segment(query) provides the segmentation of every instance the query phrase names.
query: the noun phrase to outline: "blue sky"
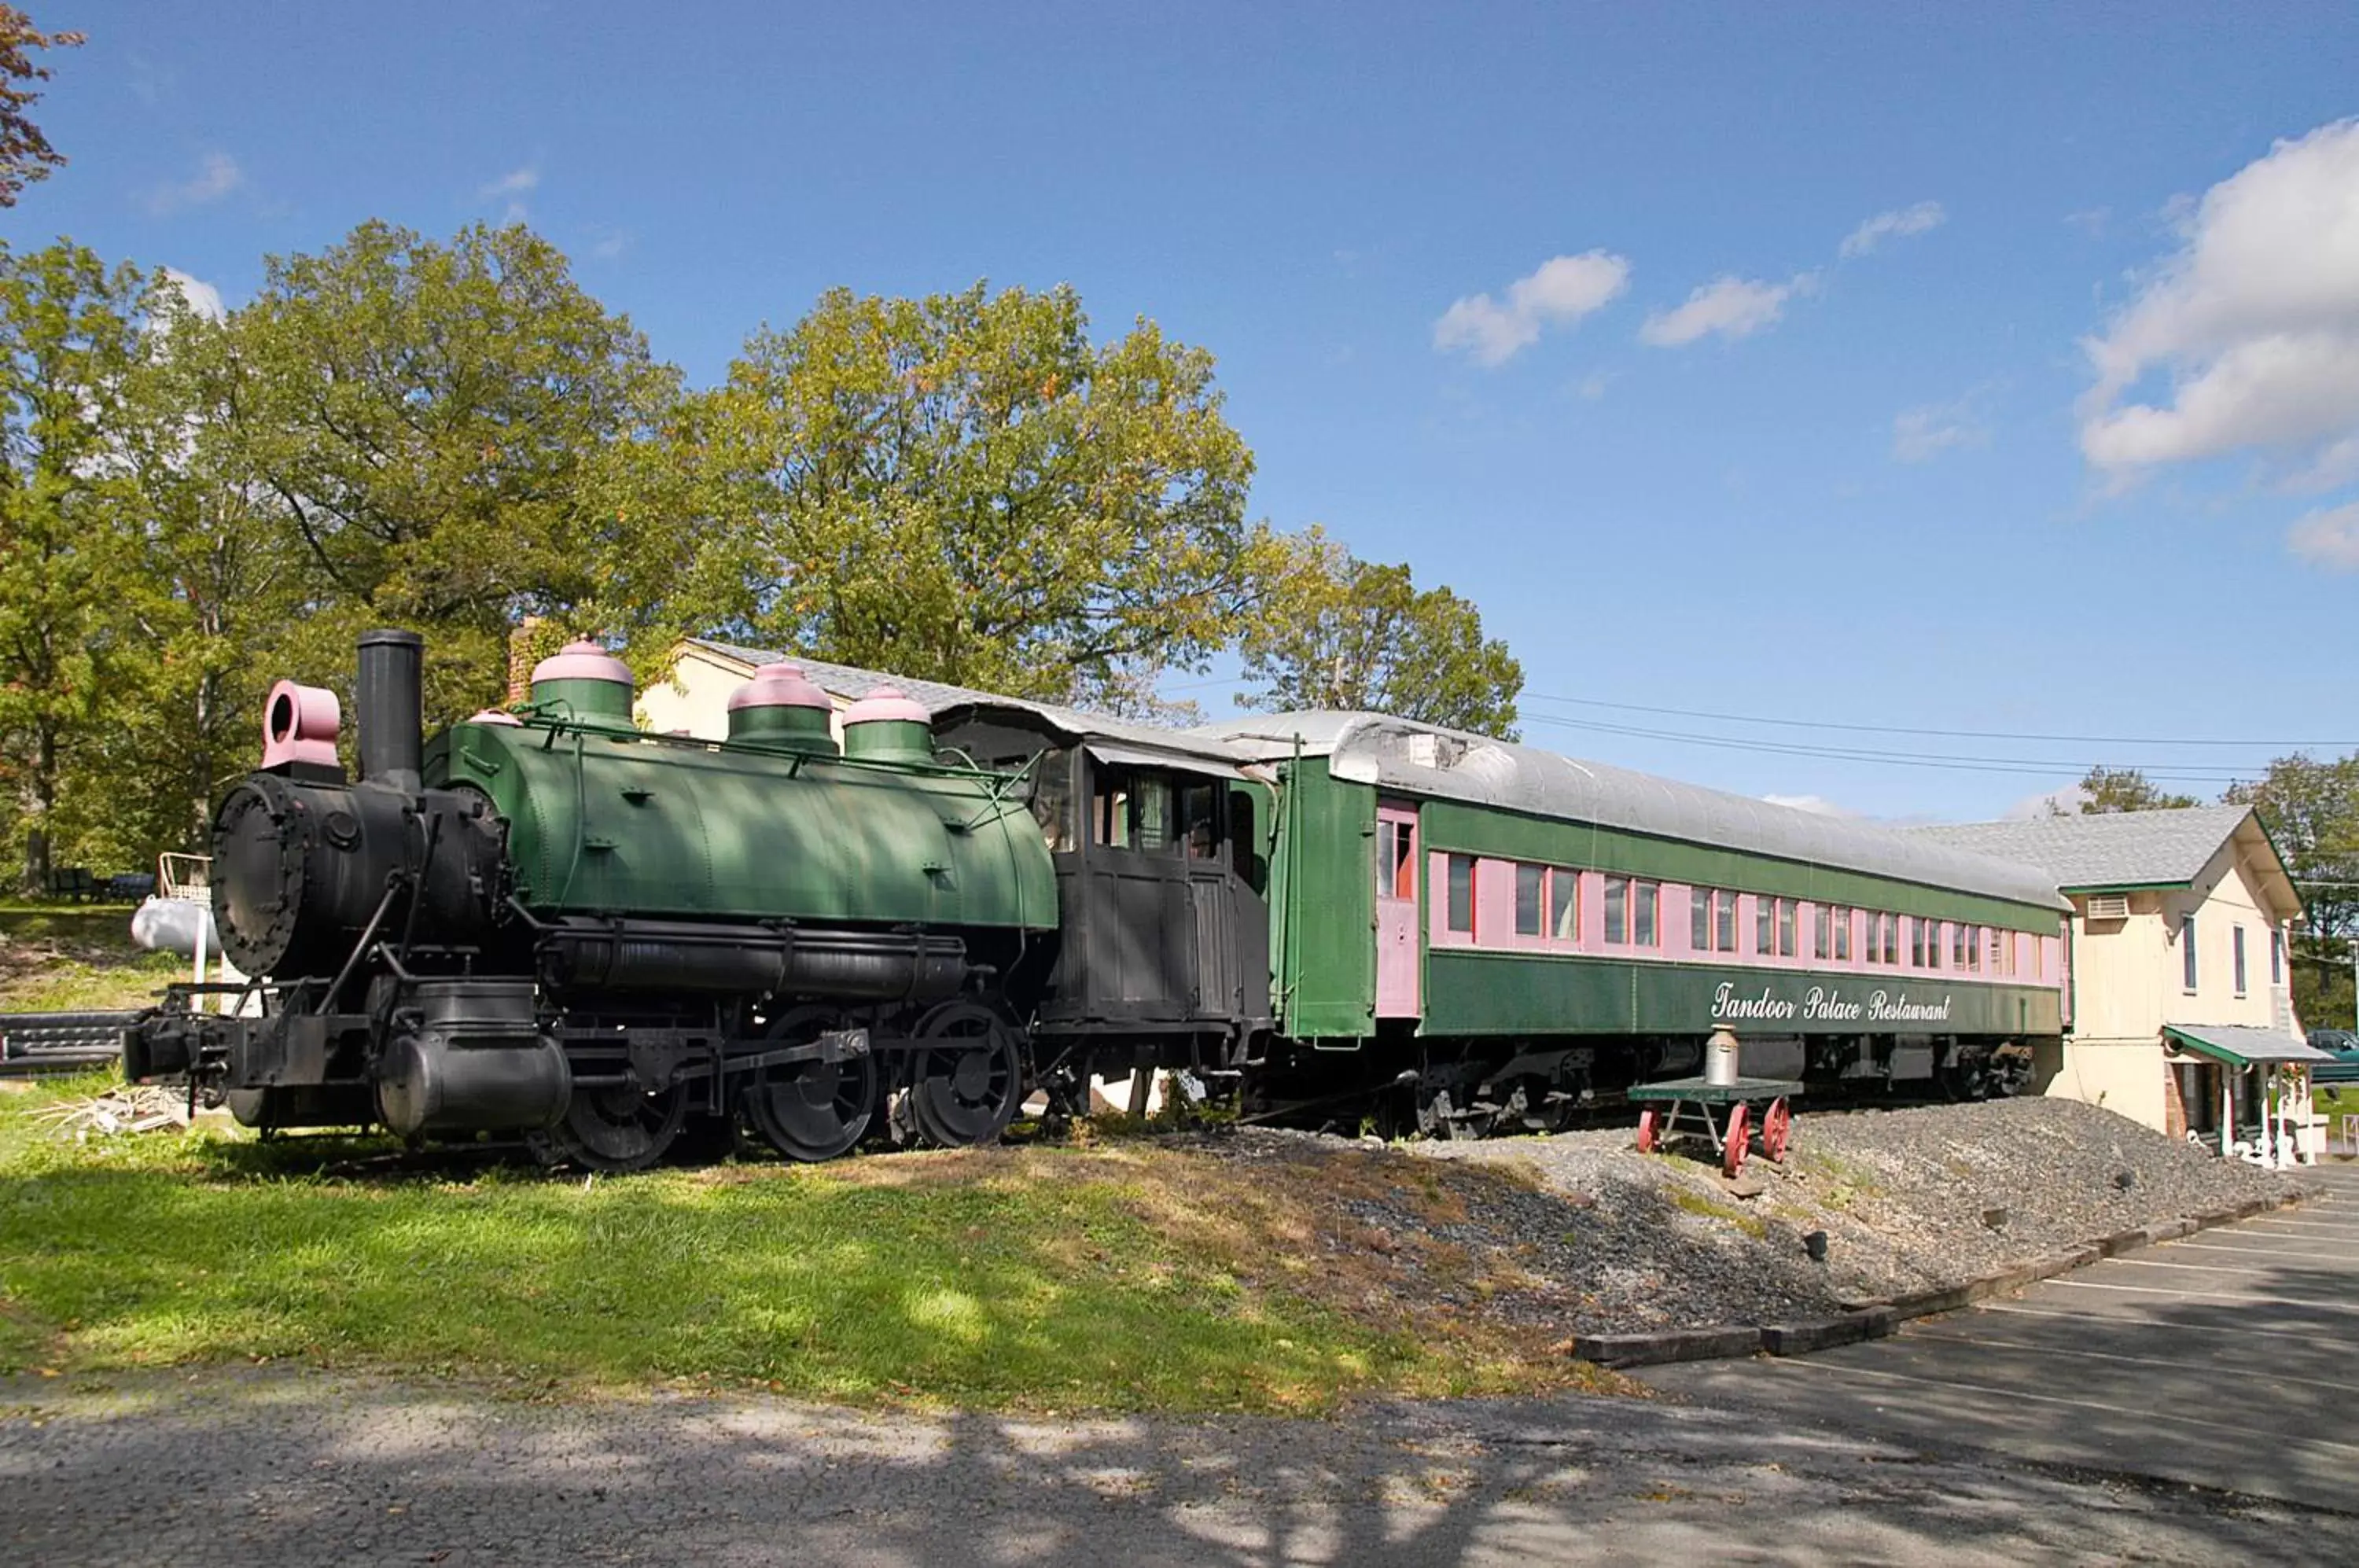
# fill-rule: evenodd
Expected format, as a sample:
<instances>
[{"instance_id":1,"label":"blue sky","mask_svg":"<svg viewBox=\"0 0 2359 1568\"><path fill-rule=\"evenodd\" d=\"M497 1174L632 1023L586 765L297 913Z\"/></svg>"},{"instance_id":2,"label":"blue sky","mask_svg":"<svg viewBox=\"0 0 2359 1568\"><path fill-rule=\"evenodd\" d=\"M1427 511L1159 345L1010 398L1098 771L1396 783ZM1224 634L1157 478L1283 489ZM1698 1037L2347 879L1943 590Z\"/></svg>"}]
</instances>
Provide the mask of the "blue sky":
<instances>
[{"instance_id":1,"label":"blue sky","mask_svg":"<svg viewBox=\"0 0 2359 1568\"><path fill-rule=\"evenodd\" d=\"M2187 746L2186 738L2359 746L2353 653L2359 500L2359 11L2345 5L1848 7L1178 7L1126 19L1114 7L566 4L307 7L39 2L41 26L84 28L38 116L72 163L0 221L11 244L67 233L107 255L180 269L235 304L257 284L263 255L321 248L371 216L444 235L467 221L522 215L573 256L580 278L701 383L717 378L747 330L793 321L825 287L914 293L972 283L1074 284L1104 332L1143 314L1217 354L1233 419L1258 454L1255 510L1288 528L1311 523L1470 596L1526 663L1528 740L1753 794L1818 798L1875 815L1992 816L2098 759L2194 770L2259 768L2271 746ZM1739 724L1550 699L1847 724L2174 739L2174 744L2057 745ZM1572 727L1595 724L1719 738L2034 761L2015 773L1774 753Z\"/></svg>"}]
</instances>

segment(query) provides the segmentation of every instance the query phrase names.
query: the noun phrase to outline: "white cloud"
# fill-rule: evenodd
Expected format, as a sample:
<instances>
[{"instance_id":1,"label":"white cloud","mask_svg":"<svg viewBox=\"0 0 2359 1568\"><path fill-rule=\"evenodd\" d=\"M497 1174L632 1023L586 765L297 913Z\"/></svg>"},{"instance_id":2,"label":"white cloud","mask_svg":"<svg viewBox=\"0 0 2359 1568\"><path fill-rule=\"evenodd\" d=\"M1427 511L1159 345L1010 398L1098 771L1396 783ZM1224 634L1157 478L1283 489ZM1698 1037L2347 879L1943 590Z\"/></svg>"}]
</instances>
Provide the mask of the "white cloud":
<instances>
[{"instance_id":1,"label":"white cloud","mask_svg":"<svg viewBox=\"0 0 2359 1568\"><path fill-rule=\"evenodd\" d=\"M2294 554L2326 569L2338 572L2359 572L2359 501L2311 512L2296 520L2288 531L2287 543Z\"/></svg>"},{"instance_id":2,"label":"white cloud","mask_svg":"<svg viewBox=\"0 0 2359 1568\"><path fill-rule=\"evenodd\" d=\"M2078 814L2082 804L2088 797L2080 785L2075 783L2018 800L2007 807L2000 818L2005 821L2021 821L2039 819L2059 813L2072 815Z\"/></svg>"},{"instance_id":3,"label":"white cloud","mask_svg":"<svg viewBox=\"0 0 2359 1568\"><path fill-rule=\"evenodd\" d=\"M1586 401L1596 401L1602 399L1607 391L1612 378L1605 371L1595 371L1583 377L1574 387L1575 395Z\"/></svg>"},{"instance_id":4,"label":"white cloud","mask_svg":"<svg viewBox=\"0 0 2359 1568\"><path fill-rule=\"evenodd\" d=\"M213 321L223 321L227 313L221 293L217 288L168 265L159 269L163 282L177 291L189 309L196 315Z\"/></svg>"},{"instance_id":5,"label":"white cloud","mask_svg":"<svg viewBox=\"0 0 2359 1568\"><path fill-rule=\"evenodd\" d=\"M481 199L488 201L506 197L521 196L536 189L540 178L538 167L529 165L517 169L482 187L478 193Z\"/></svg>"},{"instance_id":6,"label":"white cloud","mask_svg":"<svg viewBox=\"0 0 2359 1568\"><path fill-rule=\"evenodd\" d=\"M1816 275L1806 271L1781 284L1724 277L1695 289L1684 303L1670 311L1651 314L1639 331L1642 342L1662 347L1686 346L1712 332L1732 340L1746 336L1777 322L1788 299L1815 287Z\"/></svg>"},{"instance_id":7,"label":"white cloud","mask_svg":"<svg viewBox=\"0 0 2359 1568\"><path fill-rule=\"evenodd\" d=\"M1815 794L1787 795L1772 793L1761 797L1766 802L1829 817L1843 819L1859 819L1863 814Z\"/></svg>"},{"instance_id":8,"label":"white cloud","mask_svg":"<svg viewBox=\"0 0 2359 1568\"><path fill-rule=\"evenodd\" d=\"M1924 405L1901 411L1894 419L1892 456L1896 462L1911 463L1927 462L1945 452L1987 445L1991 435L1984 410L1984 394L1979 389L1953 401Z\"/></svg>"},{"instance_id":9,"label":"white cloud","mask_svg":"<svg viewBox=\"0 0 2359 1568\"><path fill-rule=\"evenodd\" d=\"M1839 254L1845 259L1868 255L1887 239L1913 236L1930 231L1946 221L1946 212L1939 201L1927 201L1904 208L1885 212L1864 221L1842 242Z\"/></svg>"},{"instance_id":10,"label":"white cloud","mask_svg":"<svg viewBox=\"0 0 2359 1568\"><path fill-rule=\"evenodd\" d=\"M1495 367L1537 341L1545 327L1570 325L1603 308L1626 289L1632 266L1626 258L1598 248L1577 256L1558 256L1507 287L1504 302L1486 293L1458 299L1435 323L1432 339L1437 351L1462 350L1482 365Z\"/></svg>"},{"instance_id":11,"label":"white cloud","mask_svg":"<svg viewBox=\"0 0 2359 1568\"><path fill-rule=\"evenodd\" d=\"M2304 484L2325 486L2359 475L2359 120L2343 120L2285 142L2211 189L2179 215L2181 248L2166 259L2139 295L2084 345L2096 379L2082 403L2081 445L2088 462L2123 483L2158 466L2249 451L2267 454ZM2157 376L2168 376L2169 388L2140 396L2133 390Z\"/></svg>"},{"instance_id":12,"label":"white cloud","mask_svg":"<svg viewBox=\"0 0 2359 1568\"><path fill-rule=\"evenodd\" d=\"M227 154L216 152L205 155L196 174L188 180L160 185L150 190L144 200L150 213L160 216L214 202L240 189L245 183L245 175L236 161Z\"/></svg>"}]
</instances>

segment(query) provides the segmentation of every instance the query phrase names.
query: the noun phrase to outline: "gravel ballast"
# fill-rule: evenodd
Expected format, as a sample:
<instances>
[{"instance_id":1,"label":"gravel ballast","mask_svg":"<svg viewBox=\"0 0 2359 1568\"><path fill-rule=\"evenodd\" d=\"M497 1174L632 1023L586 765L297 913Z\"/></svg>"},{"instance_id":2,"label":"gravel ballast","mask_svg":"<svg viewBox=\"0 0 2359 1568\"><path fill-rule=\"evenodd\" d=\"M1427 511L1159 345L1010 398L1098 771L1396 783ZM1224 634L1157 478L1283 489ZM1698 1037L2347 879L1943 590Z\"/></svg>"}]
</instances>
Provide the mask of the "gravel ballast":
<instances>
[{"instance_id":1,"label":"gravel ballast","mask_svg":"<svg viewBox=\"0 0 2359 1568\"><path fill-rule=\"evenodd\" d=\"M1606 1128L1538 1138L1411 1143L1359 1157L1398 1163L1400 1181L1412 1183L1418 1164L1447 1181L1454 1217L1437 1220L1434 1203L1353 1197L1346 1205L1412 1268L1438 1244L1477 1282L1464 1291L1443 1290L1470 1311L1576 1335L1798 1323L1837 1315L1858 1301L1953 1288L2140 1226L2303 1194L2302 1177L2224 1160L2097 1107L2058 1099L2030 1098L1978 1104L1800 1116L1783 1167L1755 1158L1745 1172L1758 1195L1739 1196L1711 1165L1682 1152L1637 1154L1629 1128ZM1278 1161L1343 1158L1357 1148L1337 1139L1248 1131L1229 1141L1231 1157ZM1811 1260L1805 1237L1825 1234L1825 1261Z\"/></svg>"}]
</instances>

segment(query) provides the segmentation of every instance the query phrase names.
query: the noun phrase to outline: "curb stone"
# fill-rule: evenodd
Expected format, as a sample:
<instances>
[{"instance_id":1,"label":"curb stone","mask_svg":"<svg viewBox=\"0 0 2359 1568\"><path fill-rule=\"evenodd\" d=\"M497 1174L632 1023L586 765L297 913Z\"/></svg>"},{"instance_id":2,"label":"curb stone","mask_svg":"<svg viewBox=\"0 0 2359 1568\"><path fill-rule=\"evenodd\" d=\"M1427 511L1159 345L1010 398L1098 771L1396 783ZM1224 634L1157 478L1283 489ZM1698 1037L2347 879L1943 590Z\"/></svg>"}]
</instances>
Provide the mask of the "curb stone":
<instances>
[{"instance_id":1,"label":"curb stone","mask_svg":"<svg viewBox=\"0 0 2359 1568\"><path fill-rule=\"evenodd\" d=\"M1887 1298L1839 1301L1840 1315L1792 1323L1575 1336L1568 1343L1571 1357L1614 1369L1765 1353L1776 1356L1802 1355L1889 1335L1908 1320L1952 1311L2113 1257L2275 1210L2298 1206L2302 1197L2288 1192L2191 1215L2151 1223L1971 1279L1960 1285Z\"/></svg>"}]
</instances>

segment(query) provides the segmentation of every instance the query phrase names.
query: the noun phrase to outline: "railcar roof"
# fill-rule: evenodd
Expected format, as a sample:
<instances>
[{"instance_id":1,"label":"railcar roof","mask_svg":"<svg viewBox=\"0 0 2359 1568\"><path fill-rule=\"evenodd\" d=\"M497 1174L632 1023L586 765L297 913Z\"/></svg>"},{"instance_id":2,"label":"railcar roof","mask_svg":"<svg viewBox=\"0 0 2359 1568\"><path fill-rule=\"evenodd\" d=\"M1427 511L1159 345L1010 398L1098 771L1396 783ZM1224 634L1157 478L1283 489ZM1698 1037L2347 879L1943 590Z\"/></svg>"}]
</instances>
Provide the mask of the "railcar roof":
<instances>
[{"instance_id":1,"label":"railcar roof","mask_svg":"<svg viewBox=\"0 0 2359 1568\"><path fill-rule=\"evenodd\" d=\"M1327 757L1333 776L1419 795L1581 822L1809 864L1821 865L2062 911L2070 909L2050 876L2032 866L1977 854L1907 833L1555 754L1534 747L1369 713L1310 711L1279 713L1201 728L1192 734L1253 751L1263 761L1283 760L1299 745L1303 755Z\"/></svg>"}]
</instances>

